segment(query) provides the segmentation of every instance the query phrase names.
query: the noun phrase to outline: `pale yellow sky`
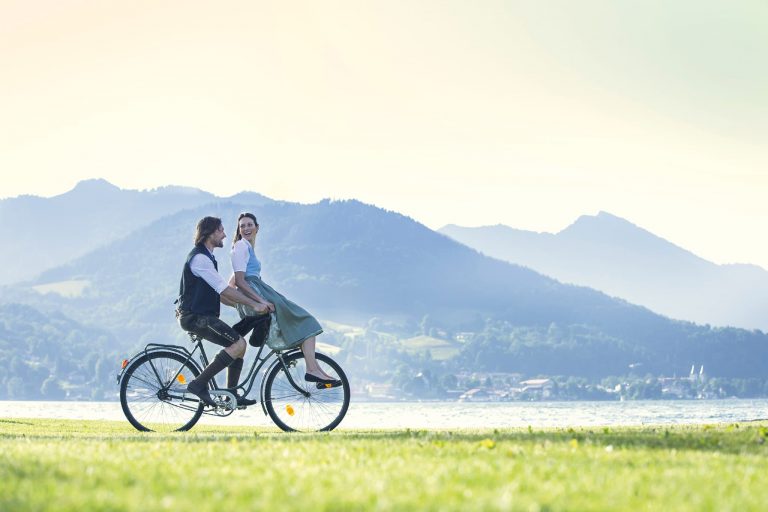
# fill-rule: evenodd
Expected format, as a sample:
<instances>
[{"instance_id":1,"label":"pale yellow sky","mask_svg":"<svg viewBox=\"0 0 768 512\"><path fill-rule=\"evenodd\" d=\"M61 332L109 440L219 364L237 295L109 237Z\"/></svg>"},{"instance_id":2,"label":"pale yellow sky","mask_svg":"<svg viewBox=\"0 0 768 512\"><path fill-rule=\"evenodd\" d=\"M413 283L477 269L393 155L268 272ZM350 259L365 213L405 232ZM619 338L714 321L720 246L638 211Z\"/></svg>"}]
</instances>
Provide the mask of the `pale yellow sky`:
<instances>
[{"instance_id":1,"label":"pale yellow sky","mask_svg":"<svg viewBox=\"0 0 768 512\"><path fill-rule=\"evenodd\" d=\"M0 198L29 194L48 196L65 192L81 179L100 177L124 188L151 188L169 184L188 185L224 195L250 189L278 199L311 202L324 198L354 198L409 215L435 229L447 223L474 225L502 223L525 229L556 232L580 215L605 210L624 217L716 263L749 262L768 268L768 243L761 240L768 217L768 37L768 5L763 1L522 1L322 2L14 1L0 0Z\"/></svg>"}]
</instances>

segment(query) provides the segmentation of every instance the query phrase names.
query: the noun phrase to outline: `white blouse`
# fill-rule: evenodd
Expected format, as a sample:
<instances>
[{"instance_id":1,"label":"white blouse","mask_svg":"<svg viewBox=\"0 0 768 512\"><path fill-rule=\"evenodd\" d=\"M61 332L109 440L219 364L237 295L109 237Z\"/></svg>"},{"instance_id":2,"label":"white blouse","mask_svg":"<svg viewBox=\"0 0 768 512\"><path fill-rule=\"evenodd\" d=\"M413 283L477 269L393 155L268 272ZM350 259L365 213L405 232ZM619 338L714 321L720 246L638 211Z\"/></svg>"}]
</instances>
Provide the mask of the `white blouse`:
<instances>
[{"instance_id":1,"label":"white blouse","mask_svg":"<svg viewBox=\"0 0 768 512\"><path fill-rule=\"evenodd\" d=\"M240 238L234 245L231 252L231 260L233 272L245 272L247 267L248 261L250 257L249 250L250 243L248 240Z\"/></svg>"}]
</instances>

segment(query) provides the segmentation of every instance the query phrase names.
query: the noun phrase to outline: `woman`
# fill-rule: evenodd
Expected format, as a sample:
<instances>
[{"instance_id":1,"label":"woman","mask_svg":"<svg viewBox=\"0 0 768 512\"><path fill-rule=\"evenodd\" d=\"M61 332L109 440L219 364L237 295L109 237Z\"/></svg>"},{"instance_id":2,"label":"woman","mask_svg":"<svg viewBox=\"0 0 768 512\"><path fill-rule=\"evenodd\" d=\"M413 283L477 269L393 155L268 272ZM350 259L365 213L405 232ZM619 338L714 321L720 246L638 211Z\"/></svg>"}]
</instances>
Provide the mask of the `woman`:
<instances>
[{"instance_id":1,"label":"woman","mask_svg":"<svg viewBox=\"0 0 768 512\"><path fill-rule=\"evenodd\" d=\"M323 332L319 322L305 310L289 300L262 281L260 276L261 265L254 252L255 240L260 226L252 213L241 213L239 216L231 256L235 284L240 291L257 302L266 306L273 312L286 348L291 348L300 345L307 365L305 380L322 384L340 385L340 382L324 372L317 362L315 355L316 336ZM242 317L254 313L244 308L237 308Z\"/></svg>"}]
</instances>

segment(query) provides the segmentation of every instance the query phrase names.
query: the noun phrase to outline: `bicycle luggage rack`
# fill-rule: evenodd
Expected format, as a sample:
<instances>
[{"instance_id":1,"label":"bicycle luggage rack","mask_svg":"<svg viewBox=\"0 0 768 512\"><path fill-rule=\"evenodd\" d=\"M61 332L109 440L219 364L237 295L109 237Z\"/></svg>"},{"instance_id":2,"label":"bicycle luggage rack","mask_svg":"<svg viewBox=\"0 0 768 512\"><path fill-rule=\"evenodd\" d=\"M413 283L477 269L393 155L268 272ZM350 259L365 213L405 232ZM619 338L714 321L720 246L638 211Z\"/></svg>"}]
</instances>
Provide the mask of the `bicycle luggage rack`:
<instances>
[{"instance_id":1,"label":"bicycle luggage rack","mask_svg":"<svg viewBox=\"0 0 768 512\"><path fill-rule=\"evenodd\" d=\"M200 366L196 363L192 357L193 353L184 347L178 345L174 345L154 343L149 343L141 350L136 353L129 359L123 359L121 366L121 370L116 377L117 384L119 384L127 368L137 359L150 353L163 350L173 352L183 356L201 372Z\"/></svg>"}]
</instances>

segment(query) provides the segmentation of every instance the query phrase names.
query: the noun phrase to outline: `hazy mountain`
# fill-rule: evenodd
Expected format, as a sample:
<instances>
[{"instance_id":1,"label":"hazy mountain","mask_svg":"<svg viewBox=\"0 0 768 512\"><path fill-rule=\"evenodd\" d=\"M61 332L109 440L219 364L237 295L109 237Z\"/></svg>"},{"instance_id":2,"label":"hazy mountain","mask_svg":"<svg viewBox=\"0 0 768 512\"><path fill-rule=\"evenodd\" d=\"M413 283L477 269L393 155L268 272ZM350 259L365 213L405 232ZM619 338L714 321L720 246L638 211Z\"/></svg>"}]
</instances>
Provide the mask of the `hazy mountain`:
<instances>
[{"instance_id":1,"label":"hazy mountain","mask_svg":"<svg viewBox=\"0 0 768 512\"><path fill-rule=\"evenodd\" d=\"M587 286L647 307L666 316L707 324L735 326L768 330L768 272L755 265L718 265L707 261L623 219L601 211L597 216L583 216L567 228L555 234L518 230L502 225L472 228L450 225L440 228L440 232L487 255L530 268L564 282Z\"/></svg>"},{"instance_id":2,"label":"hazy mountain","mask_svg":"<svg viewBox=\"0 0 768 512\"><path fill-rule=\"evenodd\" d=\"M645 309L587 288L562 284L528 269L482 255L406 217L354 201L325 201L311 205L268 202L259 207L228 202L220 202L166 216L66 265L47 271L29 285L51 285L74 280L88 283L79 297L65 298L54 294L40 295L27 286L6 289L3 293L47 311L58 310L81 322L110 329L124 348L152 341L177 341L183 338L172 314L182 264L189 249L195 223L203 214L223 217L230 238L238 211L252 209L262 224L256 248L264 267L264 276L273 286L323 318L361 323L375 316L414 330L420 321L452 332L467 331L477 334L478 345L468 345L461 363L504 371L516 368L524 362L529 373L551 371L593 377L625 374L629 364L641 363L645 371L669 374L687 372L693 362L705 365L712 376L763 376L768 368L768 336L735 329L711 329L668 319ZM225 249L215 251L223 274L229 275L228 237ZM475 349L479 358L471 360Z\"/></svg>"},{"instance_id":3,"label":"hazy mountain","mask_svg":"<svg viewBox=\"0 0 768 512\"><path fill-rule=\"evenodd\" d=\"M121 189L101 179L81 181L69 192L50 198L23 196L0 200L0 222L13 234L9 249L0 253L0 285L32 278L48 268L59 265L123 237L128 233L163 216L216 200L216 196L198 189L172 186L142 191ZM260 194L250 193L241 196L242 201L251 204L260 204L271 201Z\"/></svg>"}]
</instances>

